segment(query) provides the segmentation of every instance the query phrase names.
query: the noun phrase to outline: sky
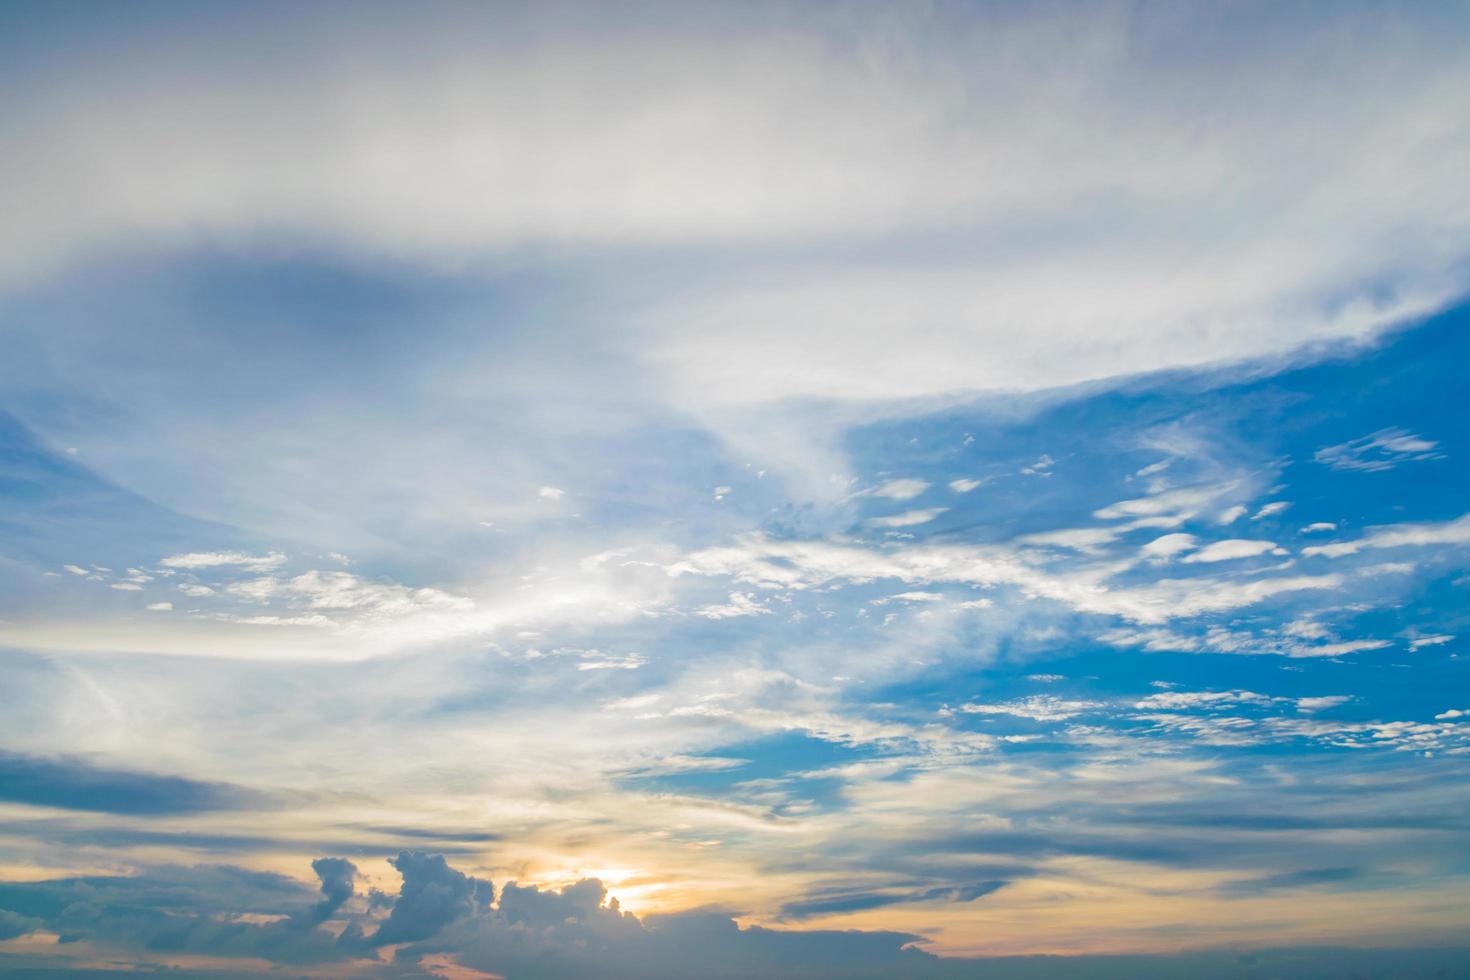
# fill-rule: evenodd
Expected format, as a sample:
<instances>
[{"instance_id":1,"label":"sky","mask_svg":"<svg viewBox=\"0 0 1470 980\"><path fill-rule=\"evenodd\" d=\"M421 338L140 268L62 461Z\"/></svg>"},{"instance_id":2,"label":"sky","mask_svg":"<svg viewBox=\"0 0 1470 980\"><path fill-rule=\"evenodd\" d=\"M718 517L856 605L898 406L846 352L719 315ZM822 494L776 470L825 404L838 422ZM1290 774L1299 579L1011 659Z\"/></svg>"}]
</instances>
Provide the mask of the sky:
<instances>
[{"instance_id":1,"label":"sky","mask_svg":"<svg viewBox=\"0 0 1470 980\"><path fill-rule=\"evenodd\" d=\"M344 3L10 2L0 13L0 714L0 974L32 976L575 978L969 978L1470 976L1470 181L1470 9L1459 3Z\"/></svg>"}]
</instances>

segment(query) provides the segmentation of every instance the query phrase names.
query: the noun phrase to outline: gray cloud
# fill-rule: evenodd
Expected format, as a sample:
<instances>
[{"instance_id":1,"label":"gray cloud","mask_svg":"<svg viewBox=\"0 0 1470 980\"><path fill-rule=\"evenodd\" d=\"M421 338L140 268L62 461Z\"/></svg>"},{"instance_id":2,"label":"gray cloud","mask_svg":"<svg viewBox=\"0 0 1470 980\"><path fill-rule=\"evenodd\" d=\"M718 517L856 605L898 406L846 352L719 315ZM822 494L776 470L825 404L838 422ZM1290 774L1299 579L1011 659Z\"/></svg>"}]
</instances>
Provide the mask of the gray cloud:
<instances>
[{"instance_id":1,"label":"gray cloud","mask_svg":"<svg viewBox=\"0 0 1470 980\"><path fill-rule=\"evenodd\" d=\"M351 862L344 859L323 857L312 861L312 868L320 880L323 899L313 908L310 921L315 924L325 921L353 895L358 870Z\"/></svg>"},{"instance_id":2,"label":"gray cloud","mask_svg":"<svg viewBox=\"0 0 1470 980\"><path fill-rule=\"evenodd\" d=\"M40 920L26 917L11 911L0 909L0 942L18 937L33 931L42 925Z\"/></svg>"},{"instance_id":3,"label":"gray cloud","mask_svg":"<svg viewBox=\"0 0 1470 980\"><path fill-rule=\"evenodd\" d=\"M404 878L399 895L364 901L354 895L355 865L338 857L314 860L321 898L313 904L313 890L292 878L226 866L154 867L128 877L91 877L0 885L0 940L38 929L58 932L64 942L45 955L0 955L0 973L38 977L107 976L92 957L72 959L67 944L80 939L121 956L182 954L261 957L278 964L330 964L335 976L373 978L423 976L425 957L447 955L466 966L518 980L553 980L594 975L605 980L685 980L696 962L701 976L729 980L756 976L781 980L969 980L1101 980L1118 976L1326 980L1351 973L1366 978L1461 977L1470 958L1467 950L1277 950L1258 953L1208 953L1152 956L1011 957L979 960L936 957L916 947L923 937L895 932L780 930L740 926L726 913L705 910L640 918L622 910L600 881L589 878L555 891L508 883L495 906L490 885L450 867L441 855L402 852L390 861ZM908 893L906 901L970 901L1000 886L995 881ZM182 979L255 976L233 969L181 969L169 973ZM1325 883L1343 876L1342 868L1298 874L1301 883ZM365 954L390 942L403 944L387 963ZM318 924L344 915L350 923L339 939ZM383 906L391 910L369 939L365 935ZM279 917L262 923L243 916Z\"/></svg>"},{"instance_id":4,"label":"gray cloud","mask_svg":"<svg viewBox=\"0 0 1470 980\"><path fill-rule=\"evenodd\" d=\"M280 875L228 866L158 866L130 876L93 876L24 883L0 883L0 909L23 921L28 929L42 928L60 935L64 943L80 940L137 954L200 953L219 956L260 956L280 962L323 962L343 956L331 934L313 927L309 890L296 880ZM283 916L279 920L256 924L241 916Z\"/></svg>"},{"instance_id":5,"label":"gray cloud","mask_svg":"<svg viewBox=\"0 0 1470 980\"><path fill-rule=\"evenodd\" d=\"M874 892L840 892L824 894L785 904L781 909L781 917L787 919L799 919L822 915L866 910L900 904L931 902L969 902L993 893L1009 883L1003 880L991 880L968 885L930 888L918 891L896 893Z\"/></svg>"},{"instance_id":6,"label":"gray cloud","mask_svg":"<svg viewBox=\"0 0 1470 980\"><path fill-rule=\"evenodd\" d=\"M486 909L493 902L494 890L490 882L468 876L449 866L442 854L431 855L404 850L389 861L402 877L401 889L388 918L371 939L375 945L410 942L426 939L456 920Z\"/></svg>"},{"instance_id":7,"label":"gray cloud","mask_svg":"<svg viewBox=\"0 0 1470 980\"><path fill-rule=\"evenodd\" d=\"M139 815L180 814L247 806L261 802L258 796L238 787L171 776L106 768L71 759L48 759L0 751L0 800L31 805L120 814Z\"/></svg>"}]
</instances>

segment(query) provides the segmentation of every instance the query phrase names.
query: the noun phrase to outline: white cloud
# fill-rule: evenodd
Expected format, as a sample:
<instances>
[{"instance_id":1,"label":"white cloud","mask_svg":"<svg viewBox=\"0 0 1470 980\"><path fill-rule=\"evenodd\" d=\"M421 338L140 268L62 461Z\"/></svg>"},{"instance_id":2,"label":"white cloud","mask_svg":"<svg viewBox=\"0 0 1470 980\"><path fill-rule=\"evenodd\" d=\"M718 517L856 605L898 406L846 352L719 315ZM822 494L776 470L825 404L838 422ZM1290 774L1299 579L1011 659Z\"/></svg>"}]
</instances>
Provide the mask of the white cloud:
<instances>
[{"instance_id":1,"label":"white cloud","mask_svg":"<svg viewBox=\"0 0 1470 980\"><path fill-rule=\"evenodd\" d=\"M1221 485L1190 487L1164 491L1144 497L1120 501L1094 511L1094 517L1105 520L1116 520L1124 518L1154 518L1169 522L1162 527L1180 523L1194 516L1224 495L1236 488L1234 482Z\"/></svg>"},{"instance_id":2,"label":"white cloud","mask_svg":"<svg viewBox=\"0 0 1470 980\"><path fill-rule=\"evenodd\" d=\"M1235 690L1222 692L1203 692L1167 691L1147 696L1134 704L1134 708L1142 710L1186 710L1200 708L1212 710L1243 705L1269 705L1273 703L1273 698L1250 691Z\"/></svg>"},{"instance_id":3,"label":"white cloud","mask_svg":"<svg viewBox=\"0 0 1470 980\"><path fill-rule=\"evenodd\" d=\"M67 564L63 566L65 570L74 575L79 576L86 576L90 574L89 570L73 564Z\"/></svg>"},{"instance_id":4,"label":"white cloud","mask_svg":"<svg viewBox=\"0 0 1470 980\"><path fill-rule=\"evenodd\" d=\"M638 654L616 655L609 655L596 650L583 652L583 659L577 666L578 671L607 670L632 670L640 668L648 662L646 657Z\"/></svg>"},{"instance_id":5,"label":"white cloud","mask_svg":"<svg viewBox=\"0 0 1470 980\"><path fill-rule=\"evenodd\" d=\"M1227 539L1209 544L1195 553L1180 559L1186 563L1209 563L1253 557L1268 553L1281 553L1274 542L1261 540L1237 539Z\"/></svg>"},{"instance_id":6,"label":"white cloud","mask_svg":"<svg viewBox=\"0 0 1470 980\"><path fill-rule=\"evenodd\" d=\"M728 256L799 242L778 269L756 261L660 294L668 304L634 316L632 346L682 403L712 408L814 396L864 400L929 396L973 389L1027 389L1277 352L1325 337L1361 337L1382 324L1437 305L1453 292L1466 226L1467 137L1454 126L1469 87L1455 37L1427 14L1400 13L1386 32L1376 11L1348 6L1305 20L1264 8L1250 28L1205 30L1190 16L1128 15L1102 5L1059 20L1027 7L969 8L938 20L890 12L859 28L835 8L760 26L757 19L701 29L695 17L657 31L599 31L562 20L539 44L500 26L508 8L484 7L469 20L363 25L349 34L301 28L288 56L271 45L272 31L242 30L231 36L242 56L186 71L164 37L53 55L50 69L78 84L60 89L23 73L11 81L13 99L35 107L7 121L0 198L0 271L30 275L106 245L287 231L434 266L509 253L661 246ZM928 237L959 244L936 262L930 249L893 249ZM1235 65L1245 88L1215 85L1223 63ZM1198 94L1196 99L1138 99L1141 90ZM1385 195L1383 174L1415 173ZM156 178L161 158L175 179Z\"/></svg>"},{"instance_id":7,"label":"white cloud","mask_svg":"<svg viewBox=\"0 0 1470 980\"><path fill-rule=\"evenodd\" d=\"M1115 541L1119 533L1117 529L1110 527L1086 528L1065 529L1026 535L1018 540L1026 544L1066 548L1077 551L1095 553L1102 547Z\"/></svg>"},{"instance_id":8,"label":"white cloud","mask_svg":"<svg viewBox=\"0 0 1470 980\"><path fill-rule=\"evenodd\" d=\"M930 522L949 510L945 506L935 508L917 509L891 516L870 518L863 522L870 526L880 528L897 528L914 526Z\"/></svg>"},{"instance_id":9,"label":"white cloud","mask_svg":"<svg viewBox=\"0 0 1470 980\"><path fill-rule=\"evenodd\" d=\"M697 609L695 615L714 620L758 615L768 615L772 612L767 606L756 601L752 593L732 592L729 596L729 602L722 605L707 605Z\"/></svg>"},{"instance_id":10,"label":"white cloud","mask_svg":"<svg viewBox=\"0 0 1470 980\"><path fill-rule=\"evenodd\" d=\"M984 484L985 480L966 478L961 478L950 481L948 485L951 490L957 493L969 493Z\"/></svg>"},{"instance_id":11,"label":"white cloud","mask_svg":"<svg viewBox=\"0 0 1470 980\"><path fill-rule=\"evenodd\" d=\"M1247 513L1247 508L1242 505L1234 505L1221 512L1218 518L1218 522L1222 525L1227 525L1233 523L1238 520Z\"/></svg>"},{"instance_id":12,"label":"white cloud","mask_svg":"<svg viewBox=\"0 0 1470 980\"><path fill-rule=\"evenodd\" d=\"M1281 630L1284 634L1303 639L1315 640L1328 638L1331 634L1329 630L1319 622L1307 617L1288 622Z\"/></svg>"},{"instance_id":13,"label":"white cloud","mask_svg":"<svg viewBox=\"0 0 1470 980\"><path fill-rule=\"evenodd\" d=\"M971 714L1009 715L1041 722L1064 721L1091 710L1102 706L1102 702L1083 700L1067 700L1048 695L1034 695L1025 698L999 703L968 703L960 705L958 711Z\"/></svg>"},{"instance_id":14,"label":"white cloud","mask_svg":"<svg viewBox=\"0 0 1470 980\"><path fill-rule=\"evenodd\" d=\"M174 608L171 602L164 601L147 604L146 609L150 611L170 611Z\"/></svg>"},{"instance_id":15,"label":"white cloud","mask_svg":"<svg viewBox=\"0 0 1470 980\"><path fill-rule=\"evenodd\" d=\"M1409 523L1371 528L1364 536L1356 540L1303 548L1302 555L1334 558L1355 554L1364 550L1413 546L1462 545L1470 544L1470 513L1455 520L1437 523Z\"/></svg>"},{"instance_id":16,"label":"white cloud","mask_svg":"<svg viewBox=\"0 0 1470 980\"><path fill-rule=\"evenodd\" d=\"M1277 501L1266 504L1262 507L1252 516L1252 520L1258 520L1281 513L1288 509L1292 505L1288 502L1282 501Z\"/></svg>"},{"instance_id":17,"label":"white cloud","mask_svg":"<svg viewBox=\"0 0 1470 980\"><path fill-rule=\"evenodd\" d=\"M1296 700L1297 711L1310 714L1334 708L1354 700L1349 696L1321 696L1300 698Z\"/></svg>"},{"instance_id":18,"label":"white cloud","mask_svg":"<svg viewBox=\"0 0 1470 980\"><path fill-rule=\"evenodd\" d=\"M1356 640L1321 644L1313 646L1301 644L1290 647L1286 655L1298 658L1338 656L1351 653L1381 649L1391 646L1391 642L1384 640Z\"/></svg>"},{"instance_id":19,"label":"white cloud","mask_svg":"<svg viewBox=\"0 0 1470 980\"><path fill-rule=\"evenodd\" d=\"M190 570L234 566L253 571L264 571L278 568L288 560L284 554L273 552L263 556L240 552L228 551L226 552L193 552L166 557L160 560L159 564L169 569Z\"/></svg>"},{"instance_id":20,"label":"white cloud","mask_svg":"<svg viewBox=\"0 0 1470 980\"><path fill-rule=\"evenodd\" d=\"M1337 524L1332 522L1315 522L1302 528L1300 533L1318 533L1337 530Z\"/></svg>"},{"instance_id":21,"label":"white cloud","mask_svg":"<svg viewBox=\"0 0 1470 980\"><path fill-rule=\"evenodd\" d=\"M281 584L279 580L273 577L266 576L254 579L230 583L224 588L227 593L255 602L264 602L277 592Z\"/></svg>"},{"instance_id":22,"label":"white cloud","mask_svg":"<svg viewBox=\"0 0 1470 980\"><path fill-rule=\"evenodd\" d=\"M1009 585L1032 597L1052 599L1077 610L1120 616L1139 623L1156 623L1247 606L1276 595L1307 590L1336 590L1345 582L1341 575L1261 577L1242 579L1201 578L1161 579L1151 583L1111 588L1105 583L1119 567L1105 563L1073 566L1064 571L1050 572L1003 546L977 547L923 544L883 551L823 541L779 541L763 535L750 535L731 545L694 552L667 566L669 574L723 575L757 588L810 589L835 582L893 579L912 585L936 585L948 582L984 586Z\"/></svg>"},{"instance_id":23,"label":"white cloud","mask_svg":"<svg viewBox=\"0 0 1470 980\"><path fill-rule=\"evenodd\" d=\"M1189 551L1197 547L1198 539L1193 535L1185 533L1171 533L1155 539L1142 547L1141 553L1147 556L1156 558L1167 559L1182 552Z\"/></svg>"},{"instance_id":24,"label":"white cloud","mask_svg":"<svg viewBox=\"0 0 1470 980\"><path fill-rule=\"evenodd\" d=\"M928 489L930 485L927 481L914 478L903 478L889 481L867 491L868 495L900 501L912 499L920 495Z\"/></svg>"},{"instance_id":25,"label":"white cloud","mask_svg":"<svg viewBox=\"0 0 1470 980\"><path fill-rule=\"evenodd\" d=\"M143 591L143 586L134 582L122 582L110 584L110 588L121 591Z\"/></svg>"},{"instance_id":26,"label":"white cloud","mask_svg":"<svg viewBox=\"0 0 1470 980\"><path fill-rule=\"evenodd\" d=\"M1425 647L1447 644L1455 639L1455 635L1447 634L1437 634L1410 638L1409 645L1411 651L1416 651Z\"/></svg>"},{"instance_id":27,"label":"white cloud","mask_svg":"<svg viewBox=\"0 0 1470 980\"><path fill-rule=\"evenodd\" d=\"M469 610L475 605L471 599L428 587L414 588L394 583L369 581L347 572L312 570L279 584L280 589L303 600L307 608L315 610L349 610L380 615L402 616L407 614L436 610Z\"/></svg>"},{"instance_id":28,"label":"white cloud","mask_svg":"<svg viewBox=\"0 0 1470 980\"><path fill-rule=\"evenodd\" d=\"M1437 451L1437 443L1401 429L1388 428L1348 442L1319 449L1315 455L1316 460L1335 469L1375 472L1391 469L1402 463L1445 458L1444 454Z\"/></svg>"},{"instance_id":29,"label":"white cloud","mask_svg":"<svg viewBox=\"0 0 1470 980\"><path fill-rule=\"evenodd\" d=\"M1373 639L1334 641L1331 633L1314 621L1299 620L1281 629L1279 634L1269 630L1262 634L1216 626L1208 629L1203 636L1183 634L1167 629L1115 629L1104 632L1098 639L1115 646L1136 647L1151 651L1208 652L1250 655L1273 655L1291 658L1333 657L1359 652L1383 649L1392 645L1390 641ZM1312 643L1316 640L1327 640L1331 642Z\"/></svg>"},{"instance_id":30,"label":"white cloud","mask_svg":"<svg viewBox=\"0 0 1470 980\"><path fill-rule=\"evenodd\" d=\"M538 497L542 499L555 500L561 499L565 494L565 490L551 486L541 486L538 491Z\"/></svg>"}]
</instances>

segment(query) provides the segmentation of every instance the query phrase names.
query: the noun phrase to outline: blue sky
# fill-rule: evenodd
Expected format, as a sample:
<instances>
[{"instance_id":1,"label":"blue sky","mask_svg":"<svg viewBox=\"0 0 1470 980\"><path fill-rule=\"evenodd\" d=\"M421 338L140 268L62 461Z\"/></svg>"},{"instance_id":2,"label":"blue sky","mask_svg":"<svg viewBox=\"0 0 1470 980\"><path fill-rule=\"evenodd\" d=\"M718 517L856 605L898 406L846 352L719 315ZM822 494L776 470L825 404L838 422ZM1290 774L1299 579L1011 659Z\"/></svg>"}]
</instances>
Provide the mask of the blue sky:
<instances>
[{"instance_id":1,"label":"blue sky","mask_svg":"<svg viewBox=\"0 0 1470 980\"><path fill-rule=\"evenodd\" d=\"M682 977L716 957L729 977L1336 976L1351 968L1400 977L1465 969L1470 742L1467 380L1470 68L1464 11L1452 5L797 5L475 6L10 4L0 16L6 99L0 179L0 706L0 970L59 976L168 968L196 976Z\"/></svg>"}]
</instances>

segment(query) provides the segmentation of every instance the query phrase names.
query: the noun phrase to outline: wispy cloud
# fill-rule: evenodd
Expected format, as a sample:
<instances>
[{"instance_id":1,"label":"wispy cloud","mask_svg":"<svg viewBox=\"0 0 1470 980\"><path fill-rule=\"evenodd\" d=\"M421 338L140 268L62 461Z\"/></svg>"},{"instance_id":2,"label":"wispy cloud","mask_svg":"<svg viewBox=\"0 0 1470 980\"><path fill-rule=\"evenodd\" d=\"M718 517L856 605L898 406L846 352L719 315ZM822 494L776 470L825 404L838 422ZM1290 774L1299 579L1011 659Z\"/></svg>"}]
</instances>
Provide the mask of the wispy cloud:
<instances>
[{"instance_id":1,"label":"wispy cloud","mask_svg":"<svg viewBox=\"0 0 1470 980\"><path fill-rule=\"evenodd\" d=\"M1335 469L1375 472L1391 469L1403 463L1439 459L1444 459L1444 454L1437 450L1438 443L1398 428L1388 428L1354 440L1320 449L1315 454L1316 460Z\"/></svg>"}]
</instances>

